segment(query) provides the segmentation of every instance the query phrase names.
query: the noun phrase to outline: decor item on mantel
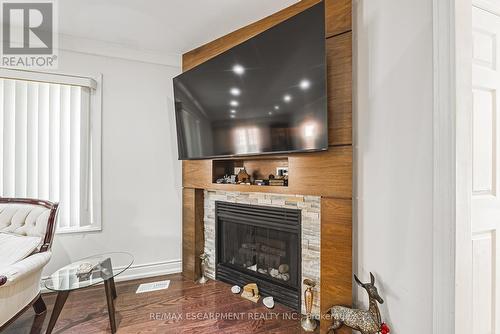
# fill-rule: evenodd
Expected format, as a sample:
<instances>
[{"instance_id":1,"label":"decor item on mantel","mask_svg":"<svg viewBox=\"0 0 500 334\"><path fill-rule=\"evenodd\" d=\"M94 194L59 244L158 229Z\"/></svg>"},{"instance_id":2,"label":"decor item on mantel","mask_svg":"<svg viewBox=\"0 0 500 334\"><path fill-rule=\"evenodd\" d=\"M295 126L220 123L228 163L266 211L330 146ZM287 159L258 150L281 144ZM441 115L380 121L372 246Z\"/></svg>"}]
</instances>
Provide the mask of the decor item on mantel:
<instances>
[{"instance_id":1,"label":"decor item on mantel","mask_svg":"<svg viewBox=\"0 0 500 334\"><path fill-rule=\"evenodd\" d=\"M205 275L209 259L208 258L208 254L204 253L203 252L200 256L201 264L200 262L201 272L201 276L199 280L198 281L199 284L203 284L207 283L208 280Z\"/></svg>"},{"instance_id":2,"label":"decor item on mantel","mask_svg":"<svg viewBox=\"0 0 500 334\"><path fill-rule=\"evenodd\" d=\"M225 174L224 177L217 179L216 182L218 184L236 184L236 175L229 175Z\"/></svg>"},{"instance_id":3,"label":"decor item on mantel","mask_svg":"<svg viewBox=\"0 0 500 334\"><path fill-rule=\"evenodd\" d=\"M286 186L287 184L287 180L288 176L275 176L272 174L269 175L269 179L268 181L270 186Z\"/></svg>"},{"instance_id":4,"label":"decor item on mantel","mask_svg":"<svg viewBox=\"0 0 500 334\"><path fill-rule=\"evenodd\" d=\"M238 183L249 184L250 184L250 176L246 171L244 167L243 169L241 169L237 175Z\"/></svg>"},{"instance_id":5,"label":"decor item on mantel","mask_svg":"<svg viewBox=\"0 0 500 334\"><path fill-rule=\"evenodd\" d=\"M375 279L374 274L370 273L371 282L363 284L354 274L355 282L366 290L369 296L369 309L367 310L352 309L344 306L333 306L329 311L333 320L333 324L329 327L328 332L337 330L344 325L350 328L358 331L364 334L374 334L379 333L386 334L390 333L390 329L386 324L382 322L377 302L383 304L383 299L379 296L377 288L375 286Z\"/></svg>"},{"instance_id":6,"label":"decor item on mantel","mask_svg":"<svg viewBox=\"0 0 500 334\"><path fill-rule=\"evenodd\" d=\"M277 167L276 170L276 175L282 177L287 177L288 175L288 167Z\"/></svg>"},{"instance_id":7,"label":"decor item on mantel","mask_svg":"<svg viewBox=\"0 0 500 334\"><path fill-rule=\"evenodd\" d=\"M306 312L306 316L301 320L301 325L303 329L307 332L314 332L317 326L316 320L312 319L311 313L313 304L314 295L312 290L316 285L315 281L308 279L304 279L303 284L307 286L307 287L304 293L304 300Z\"/></svg>"},{"instance_id":8,"label":"decor item on mantel","mask_svg":"<svg viewBox=\"0 0 500 334\"><path fill-rule=\"evenodd\" d=\"M260 179L256 179L254 182L254 184L260 186L264 186L268 184L268 181Z\"/></svg>"}]
</instances>

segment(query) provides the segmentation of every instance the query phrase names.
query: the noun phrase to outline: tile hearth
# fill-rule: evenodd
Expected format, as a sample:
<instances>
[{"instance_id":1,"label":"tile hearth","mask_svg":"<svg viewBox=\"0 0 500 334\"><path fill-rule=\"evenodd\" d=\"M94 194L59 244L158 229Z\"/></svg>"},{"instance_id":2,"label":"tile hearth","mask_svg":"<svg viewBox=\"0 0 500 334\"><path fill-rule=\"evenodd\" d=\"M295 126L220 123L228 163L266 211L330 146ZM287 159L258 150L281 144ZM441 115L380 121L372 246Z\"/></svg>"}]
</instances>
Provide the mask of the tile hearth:
<instances>
[{"instance_id":1,"label":"tile hearth","mask_svg":"<svg viewBox=\"0 0 500 334\"><path fill-rule=\"evenodd\" d=\"M215 276L216 255L215 246L216 235L215 232L215 201L222 201L235 203L295 209L301 210L302 229L301 234L302 260L302 280L308 278L314 280L317 284L315 290L315 300L313 308L313 314L319 315L320 267L320 228L321 216L320 197L316 196L288 195L261 193L248 193L204 190L204 223L205 245L205 253L208 254L210 259L207 270L207 275L214 280ZM305 312L303 304L301 312ZM302 286L302 296L305 288Z\"/></svg>"}]
</instances>

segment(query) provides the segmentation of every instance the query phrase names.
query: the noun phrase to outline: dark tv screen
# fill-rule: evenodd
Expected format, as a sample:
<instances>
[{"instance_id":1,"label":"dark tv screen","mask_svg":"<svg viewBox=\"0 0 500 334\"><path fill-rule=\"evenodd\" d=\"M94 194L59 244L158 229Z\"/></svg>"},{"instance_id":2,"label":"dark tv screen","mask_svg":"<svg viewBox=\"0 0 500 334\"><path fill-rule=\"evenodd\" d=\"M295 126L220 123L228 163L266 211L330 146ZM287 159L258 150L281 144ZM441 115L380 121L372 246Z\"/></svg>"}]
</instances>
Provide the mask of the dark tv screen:
<instances>
[{"instance_id":1,"label":"dark tv screen","mask_svg":"<svg viewBox=\"0 0 500 334\"><path fill-rule=\"evenodd\" d=\"M328 144L324 4L320 3L174 78L175 108L179 156L181 160L234 156L327 150Z\"/></svg>"}]
</instances>

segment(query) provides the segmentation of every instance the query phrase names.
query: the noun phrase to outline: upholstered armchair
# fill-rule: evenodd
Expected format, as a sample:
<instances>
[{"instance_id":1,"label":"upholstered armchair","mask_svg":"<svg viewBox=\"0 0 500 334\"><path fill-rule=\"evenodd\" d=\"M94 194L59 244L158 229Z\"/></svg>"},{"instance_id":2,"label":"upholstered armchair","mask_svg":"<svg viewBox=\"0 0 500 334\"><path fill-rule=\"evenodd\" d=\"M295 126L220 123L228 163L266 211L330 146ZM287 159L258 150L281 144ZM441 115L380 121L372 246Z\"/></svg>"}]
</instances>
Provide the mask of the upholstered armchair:
<instances>
[{"instance_id":1,"label":"upholstered armchair","mask_svg":"<svg viewBox=\"0 0 500 334\"><path fill-rule=\"evenodd\" d=\"M32 305L37 316L46 313L46 307L40 294L40 283L43 268L49 262L51 255L50 250L56 223L58 204L40 200L26 199L0 198L0 332Z\"/></svg>"}]
</instances>

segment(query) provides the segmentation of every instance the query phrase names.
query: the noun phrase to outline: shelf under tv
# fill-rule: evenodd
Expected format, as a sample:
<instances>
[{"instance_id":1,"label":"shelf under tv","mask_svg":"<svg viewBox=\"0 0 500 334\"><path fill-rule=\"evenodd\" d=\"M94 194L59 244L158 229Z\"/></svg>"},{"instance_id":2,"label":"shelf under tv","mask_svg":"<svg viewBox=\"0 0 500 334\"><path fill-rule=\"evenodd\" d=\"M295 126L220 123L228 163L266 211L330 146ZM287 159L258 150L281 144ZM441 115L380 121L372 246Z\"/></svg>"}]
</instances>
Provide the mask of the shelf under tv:
<instances>
[{"instance_id":1,"label":"shelf under tv","mask_svg":"<svg viewBox=\"0 0 500 334\"><path fill-rule=\"evenodd\" d=\"M270 157L266 158L258 157L249 157L247 158L224 159L216 160L212 160L212 184L215 189L233 189L236 191L251 191L254 189L259 189L256 191L273 192L280 192L277 188L287 188L288 184L288 180L284 181L284 175L278 176L286 171L286 176L288 173L288 157ZM220 183L220 180L226 176L237 175L240 169L244 169L250 177L249 183L232 183L228 182ZM268 184L275 182L281 182L285 184ZM259 181L266 184L257 184ZM240 181L236 177L236 181ZM235 177L232 178L234 182ZM262 190L264 188L267 190Z\"/></svg>"},{"instance_id":2,"label":"shelf under tv","mask_svg":"<svg viewBox=\"0 0 500 334\"><path fill-rule=\"evenodd\" d=\"M260 186L256 185L234 184L221 184L213 183L208 190L221 190L225 191L246 192L256 192L275 193L279 193L279 194L283 193L287 194L289 191L287 186Z\"/></svg>"}]
</instances>

